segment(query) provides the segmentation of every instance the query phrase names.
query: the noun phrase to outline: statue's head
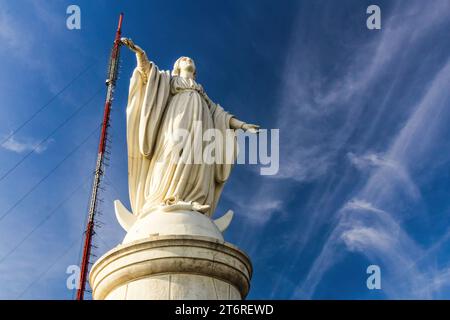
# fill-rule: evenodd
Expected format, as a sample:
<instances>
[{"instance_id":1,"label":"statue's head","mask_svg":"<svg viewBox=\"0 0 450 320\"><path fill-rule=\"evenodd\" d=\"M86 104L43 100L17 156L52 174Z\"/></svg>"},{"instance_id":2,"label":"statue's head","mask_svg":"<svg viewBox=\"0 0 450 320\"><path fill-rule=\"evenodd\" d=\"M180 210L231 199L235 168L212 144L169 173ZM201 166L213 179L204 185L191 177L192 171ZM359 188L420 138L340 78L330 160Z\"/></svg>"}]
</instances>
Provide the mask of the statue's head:
<instances>
[{"instance_id":1,"label":"statue's head","mask_svg":"<svg viewBox=\"0 0 450 320\"><path fill-rule=\"evenodd\" d=\"M195 80L196 76L196 67L194 62L191 58L182 56L184 57L182 57L178 58L174 64L172 72L172 76L179 76L182 74L192 74Z\"/></svg>"}]
</instances>

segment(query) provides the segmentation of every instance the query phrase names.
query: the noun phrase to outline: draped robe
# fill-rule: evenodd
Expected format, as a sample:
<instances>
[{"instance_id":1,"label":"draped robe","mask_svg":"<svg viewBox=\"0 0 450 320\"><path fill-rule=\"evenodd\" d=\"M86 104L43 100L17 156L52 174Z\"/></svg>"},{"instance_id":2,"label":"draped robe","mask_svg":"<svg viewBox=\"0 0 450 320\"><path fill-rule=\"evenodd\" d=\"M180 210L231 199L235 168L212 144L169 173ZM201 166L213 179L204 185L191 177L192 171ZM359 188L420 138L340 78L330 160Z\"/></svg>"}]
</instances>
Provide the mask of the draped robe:
<instances>
[{"instance_id":1,"label":"draped robe","mask_svg":"<svg viewBox=\"0 0 450 320\"><path fill-rule=\"evenodd\" d=\"M221 152L216 152L217 163L186 163L185 158L193 156L195 152L202 152L208 143L202 142L200 148L190 148L188 144L201 128L202 133L209 129L217 129L225 138L232 132L233 159L235 159L236 147L234 132L230 130L230 120L232 116L219 105L214 103L208 98L201 85L194 80L170 75L169 71L160 71L154 63L149 62L143 67L138 67L134 70L130 83L127 110L127 132L129 195L133 214L139 216L144 215L159 206L170 206L179 203L194 203L211 206L204 213L209 216L213 214L224 185L230 174L232 165L224 159L230 152L223 149L227 147L225 143L215 145ZM193 135L176 147L172 136L181 128ZM174 162L175 155L180 156Z\"/></svg>"}]
</instances>

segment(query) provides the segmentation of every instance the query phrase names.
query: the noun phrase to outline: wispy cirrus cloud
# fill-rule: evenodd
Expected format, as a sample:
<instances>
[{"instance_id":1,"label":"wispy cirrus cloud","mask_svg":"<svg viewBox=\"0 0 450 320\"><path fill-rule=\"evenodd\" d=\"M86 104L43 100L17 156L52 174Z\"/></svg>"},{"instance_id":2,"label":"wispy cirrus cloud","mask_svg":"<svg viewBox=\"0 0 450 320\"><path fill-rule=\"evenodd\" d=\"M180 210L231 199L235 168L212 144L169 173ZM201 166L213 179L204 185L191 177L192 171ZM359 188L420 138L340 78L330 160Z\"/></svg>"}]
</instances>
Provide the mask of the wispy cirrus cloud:
<instances>
[{"instance_id":1,"label":"wispy cirrus cloud","mask_svg":"<svg viewBox=\"0 0 450 320\"><path fill-rule=\"evenodd\" d=\"M351 152L350 151L347 155L352 164L358 168L362 170L379 167L387 167L398 168L399 165L391 160L380 154L374 153L369 153L359 156Z\"/></svg>"},{"instance_id":2,"label":"wispy cirrus cloud","mask_svg":"<svg viewBox=\"0 0 450 320\"><path fill-rule=\"evenodd\" d=\"M1 147L6 150L21 154L29 151L33 151L36 153L40 154L44 152L54 140L50 139L44 142L30 138L25 138L19 139L14 136L9 137L2 145L1 143Z\"/></svg>"},{"instance_id":3,"label":"wispy cirrus cloud","mask_svg":"<svg viewBox=\"0 0 450 320\"><path fill-rule=\"evenodd\" d=\"M382 267L383 281L383 292L390 298L432 298L432 292L428 289L429 274L418 269L414 264L414 258L422 254L424 250L412 240L392 214L375 207L372 203L365 200L353 199L340 210L338 222L312 266L308 275L299 287L295 291L292 297L311 298L325 273L339 261L346 252L358 252Z\"/></svg>"},{"instance_id":4,"label":"wispy cirrus cloud","mask_svg":"<svg viewBox=\"0 0 450 320\"><path fill-rule=\"evenodd\" d=\"M404 191L403 193L410 198L417 200L420 198L420 191L412 179L405 164L388 156L379 154L369 153L358 156L349 152L348 157L350 161L355 167L364 172L376 170L384 176L390 176L390 182L389 189L391 192L393 187Z\"/></svg>"},{"instance_id":5,"label":"wispy cirrus cloud","mask_svg":"<svg viewBox=\"0 0 450 320\"><path fill-rule=\"evenodd\" d=\"M416 58L411 48L419 48L434 31L448 20L443 8L450 8L450 3L440 2L435 6L425 6L419 1L406 7L396 6L384 19L383 31L379 36L358 45L358 50L337 67L336 77L324 76L304 37L297 34L286 63L286 80L282 87L279 127L288 129L298 140L285 140L284 165L280 176L304 182L335 174L336 168L344 165L340 156L344 153L352 166L359 171L364 182L353 186L355 173L348 167L338 176L339 182L325 185L308 197L308 223L299 224L296 232L303 240L291 247L297 255L280 273L278 284L285 282L282 274L292 272L304 256L303 249L319 238L325 227L329 233L319 248L306 276L299 281L290 298L312 298L324 276L347 252L358 252L374 263L382 264L385 269L387 282L384 292L390 298L430 298L437 295L429 285L439 272L432 267L429 260L417 265L418 257L427 256L428 252L407 230L405 220L420 212L422 198L416 175L427 162L432 169L436 158L446 158L442 153L434 153L443 146L441 137L448 113L444 110L449 98L446 87L450 81L450 63L444 61L438 68L425 70L431 75L422 78L424 91L413 90L413 85L399 91L401 82L416 83L409 71ZM368 100L374 99L377 85L388 79L376 110L364 110ZM389 123L390 117L396 117L401 113L405 118L404 125L396 128L397 123ZM418 95L416 102L409 101L399 94ZM274 285L273 297L279 295L282 286ZM419 15L423 24L420 29L415 26ZM375 136L378 140L376 147L369 145ZM298 20L302 23L308 18L300 15ZM410 207L417 208L413 214Z\"/></svg>"},{"instance_id":6,"label":"wispy cirrus cloud","mask_svg":"<svg viewBox=\"0 0 450 320\"><path fill-rule=\"evenodd\" d=\"M406 7L398 4L390 17L385 18L382 34L378 37L369 37L370 41L351 44L358 48L354 55L345 59L345 63L337 64L332 74L324 76L314 46L309 46L302 26L309 12L301 12L295 29L301 31L296 33L286 59L284 70L285 77L280 92L280 104L277 127L289 131L283 136L281 148L283 148L281 172L275 177L294 179L301 182L311 180L324 175L334 166L337 153L343 148L360 123L367 99L389 70L404 67L397 62L405 53L405 45L411 46L424 40L428 32L445 21L447 17L443 12L450 8L450 4L441 1L438 6L430 6L425 8L418 2ZM379 110L362 133L368 137L383 119L378 118L389 105L385 99ZM386 99L389 98L396 79L394 74L387 86ZM416 27L416 16L420 16L423 23L420 28ZM400 15L408 17L400 23Z\"/></svg>"},{"instance_id":7,"label":"wispy cirrus cloud","mask_svg":"<svg viewBox=\"0 0 450 320\"><path fill-rule=\"evenodd\" d=\"M336 216L337 222L332 233L325 243L321 252L312 266L306 279L297 289L297 293L310 298L321 278L338 260L339 256L347 250L359 252L370 260L383 265L386 271L387 284L384 290L390 298L431 298L435 295L436 283L444 284L445 277L422 259L420 266L416 263L419 257L426 256L427 249L423 249L405 229L402 224L403 218L400 212L387 211L379 207L397 207L402 200L398 195L406 190L411 199L417 199L418 188L410 179L398 181L395 172L399 172L399 165L392 165L399 162L406 168L429 157L428 150L416 146L426 145L429 140L433 140L433 136L423 133L424 128L430 126L440 128L445 119L434 116L444 110L450 94L443 88L450 82L450 60L437 74L426 93L405 125L396 137L386 153L391 161L383 160L377 156L352 157L353 163L374 165L378 167L357 194L356 198L346 203ZM438 135L440 130L432 130L434 135Z\"/></svg>"}]
</instances>

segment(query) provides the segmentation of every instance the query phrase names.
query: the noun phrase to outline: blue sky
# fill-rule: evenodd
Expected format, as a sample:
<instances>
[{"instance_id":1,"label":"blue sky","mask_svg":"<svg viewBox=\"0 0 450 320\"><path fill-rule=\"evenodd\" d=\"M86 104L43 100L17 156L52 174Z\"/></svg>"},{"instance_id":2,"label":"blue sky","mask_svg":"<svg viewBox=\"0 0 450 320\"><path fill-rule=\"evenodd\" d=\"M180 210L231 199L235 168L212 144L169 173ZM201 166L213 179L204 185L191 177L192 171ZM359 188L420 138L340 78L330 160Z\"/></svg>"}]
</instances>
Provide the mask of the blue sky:
<instances>
[{"instance_id":1,"label":"blue sky","mask_svg":"<svg viewBox=\"0 0 450 320\"><path fill-rule=\"evenodd\" d=\"M185 55L195 58L199 79L212 99L243 120L269 128L280 128L280 172L275 176L260 176L257 165L236 166L223 194L217 214L233 209L237 215L224 237L250 255L255 268L249 299L371 299L450 298L450 126L450 43L448 39L450 2L445 0L425 1L375 1L353 0L331 1L162 1L0 1L0 60L2 64L0 75L0 137L6 137L88 66L93 65L44 110L0 148L0 174L6 172L32 149L37 149L0 183L0 265L0 299L71 299L74 293L66 288L66 266L79 263L82 238L98 141L97 127L102 117L106 66L119 12L125 12L123 32L146 50L149 57L163 69L170 69L178 56ZM100 256L120 242L125 236L114 216L112 201L117 198L128 204L125 132L125 111L129 77L135 64L134 56L123 49L121 71L112 112L112 153L102 208L104 226L98 230L96 254ZM373 3L379 5L382 13L382 30L366 29L366 8ZM380 265L382 275L382 290L368 290L366 268L372 264ZM81 30L67 30L66 9L72 3L81 7ZM91 101L45 142L35 146L87 101Z\"/></svg>"}]
</instances>

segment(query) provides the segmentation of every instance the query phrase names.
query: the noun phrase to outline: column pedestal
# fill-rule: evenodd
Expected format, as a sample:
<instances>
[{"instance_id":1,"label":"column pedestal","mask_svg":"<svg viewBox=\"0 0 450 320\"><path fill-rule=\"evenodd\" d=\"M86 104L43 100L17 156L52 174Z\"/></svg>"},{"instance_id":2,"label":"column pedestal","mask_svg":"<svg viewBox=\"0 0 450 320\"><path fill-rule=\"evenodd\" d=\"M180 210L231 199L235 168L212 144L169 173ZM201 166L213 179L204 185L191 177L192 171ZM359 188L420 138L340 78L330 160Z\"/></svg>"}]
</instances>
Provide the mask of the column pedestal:
<instances>
[{"instance_id":1,"label":"column pedestal","mask_svg":"<svg viewBox=\"0 0 450 320\"><path fill-rule=\"evenodd\" d=\"M93 299L149 300L220 299L229 300L244 299L249 291L252 268L249 257L235 246L226 242L211 237L186 235L155 235L147 238L119 245L101 257L93 266L90 273L90 284L93 290Z\"/></svg>"}]
</instances>

